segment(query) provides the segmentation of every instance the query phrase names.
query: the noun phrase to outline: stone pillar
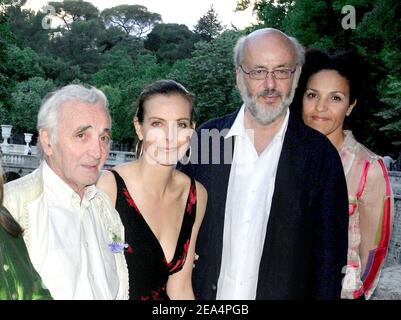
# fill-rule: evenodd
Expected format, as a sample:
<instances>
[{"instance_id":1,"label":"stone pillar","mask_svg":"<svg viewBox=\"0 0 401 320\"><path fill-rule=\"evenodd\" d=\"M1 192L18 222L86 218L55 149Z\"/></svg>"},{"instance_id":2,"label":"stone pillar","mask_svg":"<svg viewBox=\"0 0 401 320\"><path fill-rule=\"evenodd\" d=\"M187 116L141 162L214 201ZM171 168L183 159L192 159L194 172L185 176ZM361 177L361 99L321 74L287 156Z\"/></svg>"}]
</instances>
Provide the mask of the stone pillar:
<instances>
[{"instance_id":1,"label":"stone pillar","mask_svg":"<svg viewBox=\"0 0 401 320\"><path fill-rule=\"evenodd\" d=\"M30 147L30 143L32 140L32 138L33 134L31 133L24 133L24 136L26 144L24 149L24 153L25 155L29 155L32 154L31 148Z\"/></svg>"},{"instance_id":2,"label":"stone pillar","mask_svg":"<svg viewBox=\"0 0 401 320\"><path fill-rule=\"evenodd\" d=\"M9 150L8 137L9 139L11 135L11 131L13 127L12 125L1 125L1 129L2 133L3 142L1 145L1 149L3 153L7 153Z\"/></svg>"}]
</instances>

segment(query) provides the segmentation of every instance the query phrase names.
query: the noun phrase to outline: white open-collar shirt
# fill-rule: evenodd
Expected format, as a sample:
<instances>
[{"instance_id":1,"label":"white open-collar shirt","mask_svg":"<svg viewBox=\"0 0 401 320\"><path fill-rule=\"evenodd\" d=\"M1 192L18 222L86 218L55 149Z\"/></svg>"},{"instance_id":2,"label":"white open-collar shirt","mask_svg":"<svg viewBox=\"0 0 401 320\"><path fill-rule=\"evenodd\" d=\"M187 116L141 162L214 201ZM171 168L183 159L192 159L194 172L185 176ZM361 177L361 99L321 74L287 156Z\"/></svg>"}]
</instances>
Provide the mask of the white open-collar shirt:
<instances>
[{"instance_id":1,"label":"white open-collar shirt","mask_svg":"<svg viewBox=\"0 0 401 320\"><path fill-rule=\"evenodd\" d=\"M36 223L32 223L30 227L31 240L30 255L33 265L40 275L44 284L49 290L54 299L116 299L119 287L119 282L115 259L108 245L110 241L100 216L92 202L98 192L95 186L90 186L86 188L84 196L82 200L63 180L58 177L48 165L44 163L43 170L44 190L43 197L31 205L36 207Z\"/></svg>"},{"instance_id":2,"label":"white open-collar shirt","mask_svg":"<svg viewBox=\"0 0 401 320\"><path fill-rule=\"evenodd\" d=\"M224 224L222 262L217 288L217 299L239 299L248 300L255 299L258 279L259 267L264 245L268 220L273 196L276 173L284 139L288 124L289 114L288 109L281 127L264 151L259 156L252 141L253 135L251 131L246 130L244 122L245 108L243 105L225 139L235 136L235 146L227 193L226 206Z\"/></svg>"}]
</instances>

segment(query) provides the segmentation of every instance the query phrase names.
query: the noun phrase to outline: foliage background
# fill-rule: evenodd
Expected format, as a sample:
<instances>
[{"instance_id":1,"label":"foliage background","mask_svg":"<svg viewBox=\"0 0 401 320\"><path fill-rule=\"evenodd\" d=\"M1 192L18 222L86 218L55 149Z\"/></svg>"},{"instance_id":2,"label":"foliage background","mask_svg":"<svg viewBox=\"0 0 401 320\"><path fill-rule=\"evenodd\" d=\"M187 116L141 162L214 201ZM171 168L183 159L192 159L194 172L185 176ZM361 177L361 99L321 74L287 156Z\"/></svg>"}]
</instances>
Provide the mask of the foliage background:
<instances>
[{"instance_id":1,"label":"foliage background","mask_svg":"<svg viewBox=\"0 0 401 320\"><path fill-rule=\"evenodd\" d=\"M232 50L238 37L261 27L275 27L297 38L304 46L340 50L354 49L364 57L367 72L365 98L352 122L357 138L377 153L397 157L400 151L401 137L401 2L397 0L274 0L239 0L236 9L243 10L251 6L259 22L243 30L223 26L212 7L200 17L193 30L184 25L163 23L160 14L148 11L146 7L137 5L122 5L100 11L90 3L80 0L65 0L61 2L50 2L55 8L61 24L55 29L43 28L42 24L45 13L22 9L27 0L0 0L0 123L12 124L14 133L35 132L36 115L42 98L54 88L73 82L94 85L105 91L109 99L113 125L114 149L132 150L135 140L131 123L135 108L135 102L144 85L163 78L172 78L182 83L196 95L196 119L199 124L209 119L233 111L240 106L241 101L235 87L235 72L232 60ZM342 29L341 22L345 15L341 11L344 5L353 5L356 13L356 29Z\"/></svg>"}]
</instances>

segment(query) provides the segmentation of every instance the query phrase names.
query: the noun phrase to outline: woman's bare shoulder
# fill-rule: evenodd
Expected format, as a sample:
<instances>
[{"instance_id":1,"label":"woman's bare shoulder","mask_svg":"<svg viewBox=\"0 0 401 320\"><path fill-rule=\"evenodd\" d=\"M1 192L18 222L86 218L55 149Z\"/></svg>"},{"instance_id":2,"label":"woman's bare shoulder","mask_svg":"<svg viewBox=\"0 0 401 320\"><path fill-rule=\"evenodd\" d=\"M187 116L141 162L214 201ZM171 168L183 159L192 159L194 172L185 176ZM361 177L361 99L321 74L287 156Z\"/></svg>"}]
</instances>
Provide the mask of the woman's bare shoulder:
<instances>
[{"instance_id":1,"label":"woman's bare shoulder","mask_svg":"<svg viewBox=\"0 0 401 320\"><path fill-rule=\"evenodd\" d=\"M122 164L115 167L112 169L115 171L122 177L124 181L130 180L133 177L137 175L137 163L135 162L129 162Z\"/></svg>"},{"instance_id":2,"label":"woman's bare shoulder","mask_svg":"<svg viewBox=\"0 0 401 320\"><path fill-rule=\"evenodd\" d=\"M115 180L114 176L112 172L108 170L102 170L99 178L96 184L96 186L103 190L102 186L107 186L114 183L115 185Z\"/></svg>"}]
</instances>

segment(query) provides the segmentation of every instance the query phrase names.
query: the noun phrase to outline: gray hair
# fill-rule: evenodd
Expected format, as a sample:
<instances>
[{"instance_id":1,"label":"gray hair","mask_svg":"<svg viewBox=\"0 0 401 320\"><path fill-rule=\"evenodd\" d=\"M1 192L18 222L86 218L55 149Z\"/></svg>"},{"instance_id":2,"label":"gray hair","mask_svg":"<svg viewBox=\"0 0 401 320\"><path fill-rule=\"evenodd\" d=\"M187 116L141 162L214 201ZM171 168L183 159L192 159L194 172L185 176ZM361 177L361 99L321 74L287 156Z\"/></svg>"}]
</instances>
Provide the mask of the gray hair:
<instances>
[{"instance_id":1,"label":"gray hair","mask_svg":"<svg viewBox=\"0 0 401 320\"><path fill-rule=\"evenodd\" d=\"M100 104L104 107L111 125L111 119L108 108L108 100L104 93L95 87L91 87L87 88L81 85L75 84L71 84L56 90L48 94L43 100L38 115L37 126L37 130L44 129L48 130L49 132L52 143L56 143L57 137L58 115L63 104L69 101L75 101L90 104ZM38 151L41 157L44 158L44 153L39 140L38 142Z\"/></svg>"},{"instance_id":2,"label":"gray hair","mask_svg":"<svg viewBox=\"0 0 401 320\"><path fill-rule=\"evenodd\" d=\"M305 50L303 47L296 38L292 37L291 37L280 31L275 29L270 30L275 31L281 34L287 38L291 44L293 48L295 55L296 64L301 65L303 65L305 61ZM234 64L237 69L242 63L244 58L244 52L246 40L248 39L248 36L243 36L238 39L236 44L234 48ZM267 29L256 30L255 32L262 32Z\"/></svg>"}]
</instances>

